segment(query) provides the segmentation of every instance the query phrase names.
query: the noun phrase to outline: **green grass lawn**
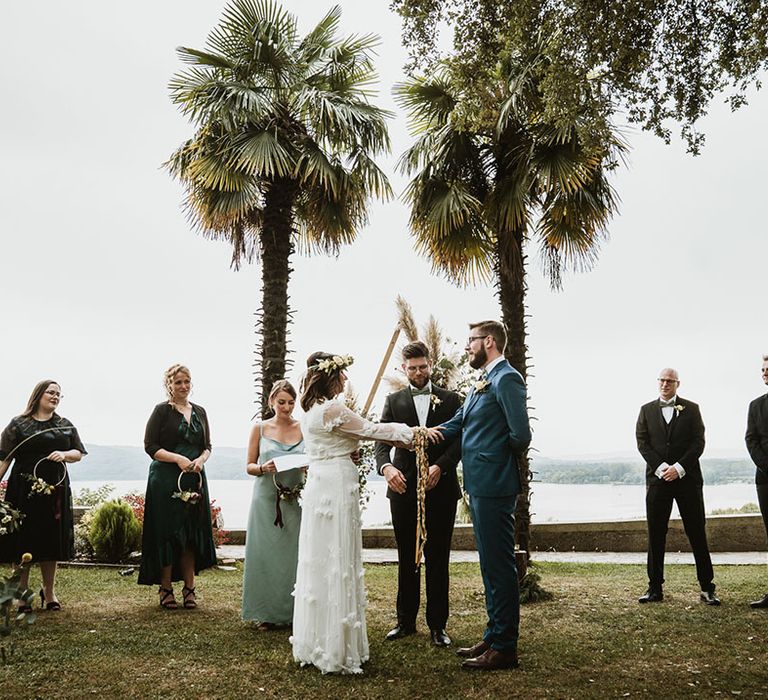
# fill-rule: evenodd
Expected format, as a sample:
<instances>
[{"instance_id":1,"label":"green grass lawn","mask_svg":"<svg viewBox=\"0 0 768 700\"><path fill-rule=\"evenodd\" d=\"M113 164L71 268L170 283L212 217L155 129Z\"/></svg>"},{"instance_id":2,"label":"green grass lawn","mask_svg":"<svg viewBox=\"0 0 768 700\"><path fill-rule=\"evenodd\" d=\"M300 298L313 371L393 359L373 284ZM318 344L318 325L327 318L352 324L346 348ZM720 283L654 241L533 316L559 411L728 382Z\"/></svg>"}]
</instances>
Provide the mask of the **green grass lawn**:
<instances>
[{"instance_id":1,"label":"green grass lawn","mask_svg":"<svg viewBox=\"0 0 768 700\"><path fill-rule=\"evenodd\" d=\"M521 669L490 673L463 671L452 649L433 649L421 619L419 635L388 644L382 639L392 624L396 581L395 566L370 566L366 568L369 597L368 622L371 656L361 677L323 676L312 667L301 669L292 662L287 630L262 633L239 621L241 572L207 571L198 578L199 610L161 611L153 589L137 586L134 577L121 578L113 569L61 569L58 588L64 611L40 614L34 624L17 636L16 654L9 665L0 667L0 695L4 698L157 697L169 698L483 698L740 697L768 696L768 610L751 610L746 603L768 589L768 570L757 566L716 566L716 579L723 606L713 609L699 603L693 566L668 566L664 603L641 606L635 600L645 587L644 567L628 565L541 564L544 586L554 593L553 601L523 606L520 648ZM466 645L478 641L484 625L484 603L478 565L456 564L452 566L452 607L448 630L455 644ZM32 582L39 582L39 572L33 569Z\"/></svg>"}]
</instances>

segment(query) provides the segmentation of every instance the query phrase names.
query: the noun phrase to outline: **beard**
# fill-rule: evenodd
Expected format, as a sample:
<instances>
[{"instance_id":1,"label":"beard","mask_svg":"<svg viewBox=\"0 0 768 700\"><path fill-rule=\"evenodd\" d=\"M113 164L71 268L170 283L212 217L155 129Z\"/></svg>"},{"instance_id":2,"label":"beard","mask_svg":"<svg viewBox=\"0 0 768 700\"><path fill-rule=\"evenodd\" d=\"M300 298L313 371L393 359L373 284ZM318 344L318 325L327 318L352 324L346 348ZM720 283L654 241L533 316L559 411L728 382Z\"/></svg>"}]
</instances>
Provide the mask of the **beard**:
<instances>
[{"instance_id":1,"label":"beard","mask_svg":"<svg viewBox=\"0 0 768 700\"><path fill-rule=\"evenodd\" d=\"M411 380L409 380L410 385L417 389L423 389L427 384L430 380L430 376L429 375L425 376L418 376Z\"/></svg>"},{"instance_id":2,"label":"beard","mask_svg":"<svg viewBox=\"0 0 768 700\"><path fill-rule=\"evenodd\" d=\"M487 362L488 356L485 347L481 346L480 348L469 361L470 366L474 369L479 369L483 367Z\"/></svg>"}]
</instances>

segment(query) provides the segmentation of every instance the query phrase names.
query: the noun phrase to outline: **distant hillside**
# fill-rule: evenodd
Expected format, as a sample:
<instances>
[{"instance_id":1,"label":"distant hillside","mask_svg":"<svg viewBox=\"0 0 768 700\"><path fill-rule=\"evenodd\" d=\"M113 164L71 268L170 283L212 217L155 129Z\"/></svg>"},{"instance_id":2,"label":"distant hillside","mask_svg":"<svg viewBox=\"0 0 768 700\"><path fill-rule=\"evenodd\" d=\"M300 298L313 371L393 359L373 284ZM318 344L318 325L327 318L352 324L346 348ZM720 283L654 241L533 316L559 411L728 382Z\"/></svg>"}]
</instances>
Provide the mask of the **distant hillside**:
<instances>
[{"instance_id":1,"label":"distant hillside","mask_svg":"<svg viewBox=\"0 0 768 700\"><path fill-rule=\"evenodd\" d=\"M580 484L585 483L608 484L643 484L645 480L645 464L641 461L560 460L550 459L543 457L533 457L531 464L537 481L548 483ZM744 459L703 458L701 464L705 483L712 484L754 482L755 468L751 461Z\"/></svg>"},{"instance_id":2,"label":"distant hillside","mask_svg":"<svg viewBox=\"0 0 768 700\"><path fill-rule=\"evenodd\" d=\"M69 466L70 476L73 480L91 481L100 480L108 481L127 480L137 480L146 478L150 459L142 448L133 446L114 446L86 445L88 455L79 463ZM206 467L210 479L244 479L249 478L245 472L245 448L216 447Z\"/></svg>"},{"instance_id":3,"label":"distant hillside","mask_svg":"<svg viewBox=\"0 0 768 700\"><path fill-rule=\"evenodd\" d=\"M531 464L538 482L572 484L644 484L644 465L640 460L556 459L534 456ZM73 480L84 481L95 481L140 480L146 477L150 460L141 447L86 445L89 454L80 463L70 465L70 475ZM712 484L750 482L754 480L755 467L748 459L704 458L702 464L705 483ZM245 472L245 448L216 447L206 467L210 479L228 480L249 478ZM376 473L369 475L369 480L381 479Z\"/></svg>"},{"instance_id":4,"label":"distant hillside","mask_svg":"<svg viewBox=\"0 0 768 700\"><path fill-rule=\"evenodd\" d=\"M86 445L88 455L80 462L69 466L70 479L80 481L101 481L140 480L146 478L150 459L141 447L131 446L114 446ZM246 456L246 448L214 447L211 457L205 466L209 479L226 480L251 479L245 472ZM374 473L369 475L368 480L382 479Z\"/></svg>"}]
</instances>

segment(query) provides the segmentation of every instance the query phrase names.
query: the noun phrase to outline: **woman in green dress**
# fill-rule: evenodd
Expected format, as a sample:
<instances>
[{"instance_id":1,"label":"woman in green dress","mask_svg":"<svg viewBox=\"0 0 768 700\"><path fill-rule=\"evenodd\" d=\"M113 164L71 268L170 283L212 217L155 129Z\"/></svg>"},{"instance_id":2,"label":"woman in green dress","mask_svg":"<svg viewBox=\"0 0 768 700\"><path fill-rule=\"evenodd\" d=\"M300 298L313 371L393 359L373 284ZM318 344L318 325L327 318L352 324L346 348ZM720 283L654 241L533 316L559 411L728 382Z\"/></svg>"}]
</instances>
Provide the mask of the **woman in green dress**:
<instances>
[{"instance_id":1,"label":"woman in green dress","mask_svg":"<svg viewBox=\"0 0 768 700\"><path fill-rule=\"evenodd\" d=\"M298 468L276 473L275 458L286 455L301 455L305 450L299 422L292 417L297 395L293 386L287 380L279 380L272 388L268 400L275 416L253 426L250 436L247 459L247 473L255 477L247 528L242 607L242 620L259 622L258 629L265 630L290 624L293 614L293 590L295 582L301 510L297 496L305 478L304 470Z\"/></svg>"},{"instance_id":2,"label":"woman in green dress","mask_svg":"<svg viewBox=\"0 0 768 700\"><path fill-rule=\"evenodd\" d=\"M165 372L165 385L169 400L156 406L146 426L145 450L153 460L150 466L145 502L142 542L142 557L138 584L159 585L160 606L175 610L178 606L171 582L183 580L183 607L196 608L195 574L216 564L207 478L203 468L211 452L210 432L206 412L202 407L188 401L192 386L190 370L178 363Z\"/></svg>"}]
</instances>

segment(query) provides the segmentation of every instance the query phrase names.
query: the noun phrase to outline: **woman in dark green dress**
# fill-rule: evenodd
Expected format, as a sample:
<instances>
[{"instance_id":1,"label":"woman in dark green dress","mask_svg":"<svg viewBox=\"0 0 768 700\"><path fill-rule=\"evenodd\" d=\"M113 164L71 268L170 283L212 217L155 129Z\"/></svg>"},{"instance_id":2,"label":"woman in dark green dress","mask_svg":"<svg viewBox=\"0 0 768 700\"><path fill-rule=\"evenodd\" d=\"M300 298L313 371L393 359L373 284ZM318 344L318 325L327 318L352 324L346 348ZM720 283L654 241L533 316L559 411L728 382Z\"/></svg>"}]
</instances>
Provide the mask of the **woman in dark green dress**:
<instances>
[{"instance_id":1,"label":"woman in dark green dress","mask_svg":"<svg viewBox=\"0 0 768 700\"><path fill-rule=\"evenodd\" d=\"M183 580L182 596L184 608L196 608L195 574L216 564L216 557L207 480L203 467L211 452L210 432L205 409L189 401L191 374L183 365L174 365L165 372L165 383L169 400L156 406L146 426L145 450L153 460L150 466L145 502L142 542L142 558L138 584L159 585L160 606L175 610L178 606L173 593L172 582Z\"/></svg>"},{"instance_id":2,"label":"woman in dark green dress","mask_svg":"<svg viewBox=\"0 0 768 700\"><path fill-rule=\"evenodd\" d=\"M40 565L42 580L41 605L50 610L60 610L61 606L54 590L57 562L71 559L74 555L74 539L72 498L66 463L78 462L86 451L73 424L55 412L62 398L60 384L51 380L44 380L37 384L30 397L25 412L11 420L0 436L0 480L13 461L4 499L26 515L17 531L0 536L0 561L18 563L23 553L29 552ZM32 493L33 473L53 487L49 493ZM29 567L22 574L21 589L28 588ZM24 611L31 610L25 605Z\"/></svg>"}]
</instances>

